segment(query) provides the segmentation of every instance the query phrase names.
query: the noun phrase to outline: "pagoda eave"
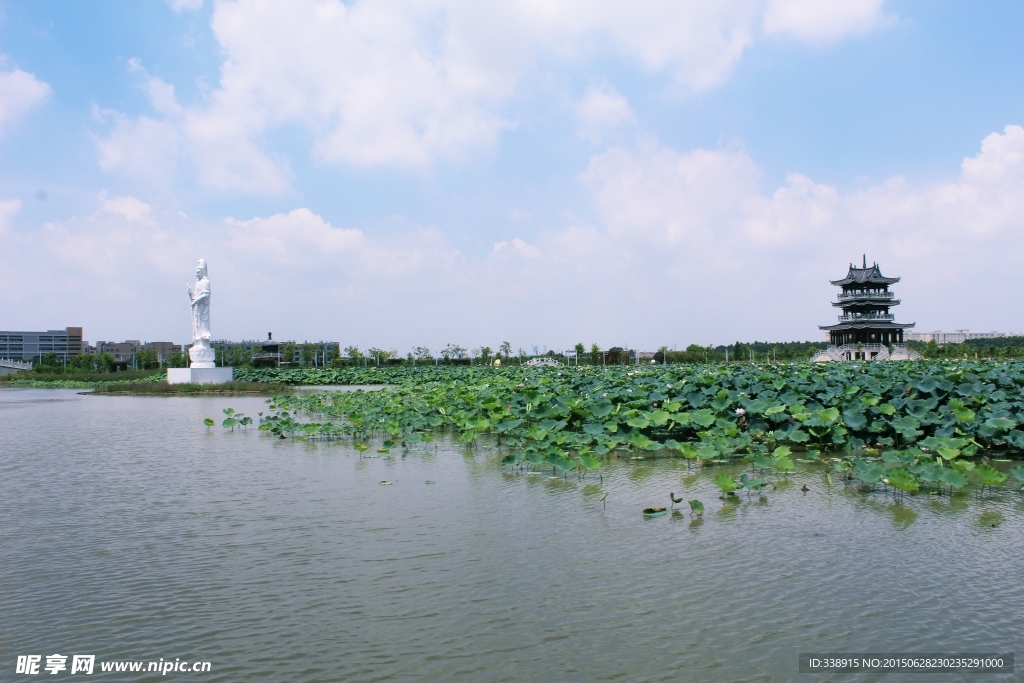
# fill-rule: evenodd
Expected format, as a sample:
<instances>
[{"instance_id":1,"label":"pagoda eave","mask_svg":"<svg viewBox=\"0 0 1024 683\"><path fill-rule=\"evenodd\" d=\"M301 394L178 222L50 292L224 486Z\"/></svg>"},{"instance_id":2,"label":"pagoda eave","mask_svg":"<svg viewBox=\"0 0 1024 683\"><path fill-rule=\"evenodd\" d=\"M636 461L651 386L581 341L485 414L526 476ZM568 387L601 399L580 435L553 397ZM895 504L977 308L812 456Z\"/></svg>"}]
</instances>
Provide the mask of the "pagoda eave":
<instances>
[{"instance_id":1,"label":"pagoda eave","mask_svg":"<svg viewBox=\"0 0 1024 683\"><path fill-rule=\"evenodd\" d=\"M842 279L834 281L829 280L832 285L839 286L854 284L883 284L888 285L898 283L901 278L897 277L894 278L878 276L861 278L853 275L849 275Z\"/></svg>"},{"instance_id":2,"label":"pagoda eave","mask_svg":"<svg viewBox=\"0 0 1024 683\"><path fill-rule=\"evenodd\" d=\"M881 321L859 321L855 322L845 322L829 326L818 326L820 330L831 331L870 329L883 330L907 329L914 327L917 323L900 323Z\"/></svg>"},{"instance_id":3,"label":"pagoda eave","mask_svg":"<svg viewBox=\"0 0 1024 683\"><path fill-rule=\"evenodd\" d=\"M852 308L857 306L874 307L878 307L882 306L887 307L898 306L902 300L882 299L871 299L865 298L860 300L832 302L832 307L845 307Z\"/></svg>"}]
</instances>

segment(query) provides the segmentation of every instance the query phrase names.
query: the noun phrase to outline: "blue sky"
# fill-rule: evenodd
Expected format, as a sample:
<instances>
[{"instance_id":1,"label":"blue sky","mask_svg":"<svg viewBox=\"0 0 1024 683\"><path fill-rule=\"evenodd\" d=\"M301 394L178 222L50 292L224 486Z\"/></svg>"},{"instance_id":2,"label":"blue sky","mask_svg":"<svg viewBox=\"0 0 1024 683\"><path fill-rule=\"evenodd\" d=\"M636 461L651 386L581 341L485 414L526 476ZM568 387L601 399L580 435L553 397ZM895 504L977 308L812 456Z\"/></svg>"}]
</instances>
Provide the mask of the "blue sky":
<instances>
[{"instance_id":1,"label":"blue sky","mask_svg":"<svg viewBox=\"0 0 1024 683\"><path fill-rule=\"evenodd\" d=\"M1016 34L1024 21L1021 3L741 0L713 4L577 2L481 4L453 0L295 3L180 1L103 3L11 2L0 4L0 234L7 246L0 255L0 328L31 329L84 325L87 339L186 339L188 323L184 286L199 255L209 259L214 291L214 334L236 339L262 335L391 347L499 344L561 348L577 342L648 347L754 340L817 339L834 314L827 284L863 253L902 278L898 316L920 329L1024 330L1019 307L1007 304L1019 291L1024 172L1024 46Z\"/></svg>"}]
</instances>

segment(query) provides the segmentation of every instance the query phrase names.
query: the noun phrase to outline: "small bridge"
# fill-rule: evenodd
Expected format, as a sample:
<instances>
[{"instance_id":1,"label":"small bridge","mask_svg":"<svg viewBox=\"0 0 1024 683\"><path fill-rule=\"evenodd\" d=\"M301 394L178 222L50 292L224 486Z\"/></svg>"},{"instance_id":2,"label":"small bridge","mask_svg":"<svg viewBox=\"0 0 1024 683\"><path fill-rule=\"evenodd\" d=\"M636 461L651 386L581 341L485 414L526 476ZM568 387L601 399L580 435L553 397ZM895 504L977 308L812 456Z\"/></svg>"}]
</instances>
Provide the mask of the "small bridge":
<instances>
[{"instance_id":1,"label":"small bridge","mask_svg":"<svg viewBox=\"0 0 1024 683\"><path fill-rule=\"evenodd\" d=\"M30 362L23 362L5 359L0 359L0 375L7 375L22 371L31 370L33 366Z\"/></svg>"}]
</instances>

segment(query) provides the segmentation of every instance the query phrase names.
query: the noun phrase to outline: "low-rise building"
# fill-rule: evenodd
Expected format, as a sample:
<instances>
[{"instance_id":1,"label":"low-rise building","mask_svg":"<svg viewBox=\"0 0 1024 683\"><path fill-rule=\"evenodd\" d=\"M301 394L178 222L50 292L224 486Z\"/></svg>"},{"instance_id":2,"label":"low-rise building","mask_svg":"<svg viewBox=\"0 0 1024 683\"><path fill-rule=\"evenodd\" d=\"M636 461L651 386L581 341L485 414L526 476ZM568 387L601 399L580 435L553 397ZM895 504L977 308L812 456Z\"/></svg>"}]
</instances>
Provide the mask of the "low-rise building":
<instances>
[{"instance_id":1,"label":"low-rise building","mask_svg":"<svg viewBox=\"0 0 1024 683\"><path fill-rule=\"evenodd\" d=\"M168 360L176 354L182 354L184 350L182 345L178 345L171 342L147 342L142 345L142 350L150 350L155 351L158 361L162 363Z\"/></svg>"},{"instance_id":2,"label":"low-rise building","mask_svg":"<svg viewBox=\"0 0 1024 683\"><path fill-rule=\"evenodd\" d=\"M985 339L1014 337L1023 336L1019 333L1009 332L971 332L967 329L961 329L954 332L945 332L938 330L931 332L908 333L908 340L922 342L935 342L939 345L952 344L960 344L972 339Z\"/></svg>"},{"instance_id":3,"label":"low-rise building","mask_svg":"<svg viewBox=\"0 0 1024 683\"><path fill-rule=\"evenodd\" d=\"M95 348L97 354L108 354L113 357L116 362L127 362L131 361L142 347L142 343L138 340L127 340L123 342L118 342L96 341Z\"/></svg>"}]
</instances>

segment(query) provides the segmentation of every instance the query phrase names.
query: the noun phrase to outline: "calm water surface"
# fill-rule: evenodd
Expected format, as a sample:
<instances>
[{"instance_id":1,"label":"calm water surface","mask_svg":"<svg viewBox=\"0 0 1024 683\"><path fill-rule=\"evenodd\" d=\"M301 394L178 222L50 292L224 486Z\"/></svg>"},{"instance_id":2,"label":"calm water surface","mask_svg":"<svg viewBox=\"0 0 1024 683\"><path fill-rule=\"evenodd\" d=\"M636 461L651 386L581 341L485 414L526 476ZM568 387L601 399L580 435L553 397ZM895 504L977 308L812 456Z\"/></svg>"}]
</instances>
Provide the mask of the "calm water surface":
<instances>
[{"instance_id":1,"label":"calm water surface","mask_svg":"<svg viewBox=\"0 0 1024 683\"><path fill-rule=\"evenodd\" d=\"M261 398L96 397L58 390L0 390L0 680L12 680L17 654L86 653L103 660L208 659L214 669L208 674L97 674L105 679L239 681L567 681L1012 680L1012 675L797 675L798 651L958 652L1024 652L1024 497L1009 490L987 498L916 496L899 506L883 496L824 486L820 473L804 471L765 499L723 504L707 474L696 475L676 461L619 461L605 469L603 489L592 474L584 482L502 471L491 452L467 454L451 443L405 456L361 458L346 445L274 440L265 434L204 428L201 421L229 406L253 416L265 406ZM679 514L644 520L642 507L668 503L668 491L706 503L703 521Z\"/></svg>"}]
</instances>

